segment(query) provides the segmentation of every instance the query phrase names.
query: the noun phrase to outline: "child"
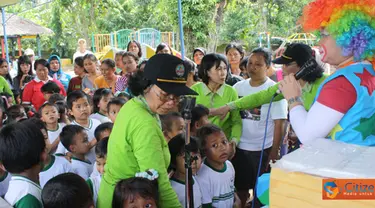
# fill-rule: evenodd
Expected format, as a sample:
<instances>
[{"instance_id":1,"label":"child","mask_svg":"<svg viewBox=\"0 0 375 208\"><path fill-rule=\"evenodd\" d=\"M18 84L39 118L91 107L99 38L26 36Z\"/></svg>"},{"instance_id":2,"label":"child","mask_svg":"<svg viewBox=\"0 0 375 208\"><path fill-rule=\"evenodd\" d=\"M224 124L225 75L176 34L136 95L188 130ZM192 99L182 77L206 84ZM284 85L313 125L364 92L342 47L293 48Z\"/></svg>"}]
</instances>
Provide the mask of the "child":
<instances>
[{"instance_id":1,"label":"child","mask_svg":"<svg viewBox=\"0 0 375 208\"><path fill-rule=\"evenodd\" d=\"M25 108L21 105L14 105L10 107L6 110L7 119L5 123L8 124L14 123L17 122L22 119L27 119L27 114L26 116Z\"/></svg>"},{"instance_id":2,"label":"child","mask_svg":"<svg viewBox=\"0 0 375 208\"><path fill-rule=\"evenodd\" d=\"M73 172L79 175L84 179L87 180L93 171L93 166L91 162L87 160L85 156L90 150L90 146L87 134L84 128L80 126L76 125L66 125L63 129L60 135L61 142L64 146L72 155L72 162L71 160Z\"/></svg>"},{"instance_id":3,"label":"child","mask_svg":"<svg viewBox=\"0 0 375 208\"><path fill-rule=\"evenodd\" d=\"M152 208L157 207L159 197L157 181L158 173L154 170L148 170L142 173L137 173L135 177L119 181L116 186L115 189L112 202L112 208L137 207L147 207Z\"/></svg>"},{"instance_id":4,"label":"child","mask_svg":"<svg viewBox=\"0 0 375 208\"><path fill-rule=\"evenodd\" d=\"M92 194L93 194L93 198L95 203L96 204L98 196L101 179L102 176L104 172L104 166L106 163L107 150L108 142L108 137L104 138L98 142L95 148L96 156L96 161L95 165L97 172L98 170L99 175L95 176L92 176L86 181L88 184Z\"/></svg>"},{"instance_id":5,"label":"child","mask_svg":"<svg viewBox=\"0 0 375 208\"><path fill-rule=\"evenodd\" d=\"M73 125L78 125L82 127L86 130L90 144L90 152L86 156L91 163L95 163L95 152L93 148L92 148L96 143L94 132L97 127L101 124L98 120L89 118L91 111L91 107L90 107L88 95L82 91L78 90L70 93L67 98L67 105L69 110L69 114L75 119L70 123ZM62 146L61 141L56 152L57 153L64 154L67 152L63 145Z\"/></svg>"},{"instance_id":6,"label":"child","mask_svg":"<svg viewBox=\"0 0 375 208\"><path fill-rule=\"evenodd\" d=\"M50 154L48 154L45 161L44 162L44 166L40 173L39 174L39 178L40 186L43 188L46 183L52 178L56 176L64 173L71 172L73 171L71 165L68 160L62 157L55 156ZM25 123L30 123L35 124L38 129L40 129L40 130L45 137L45 141L46 147L47 152L51 152L51 144L49 138L48 139L47 129L45 125L41 120L34 117L28 120L22 122Z\"/></svg>"},{"instance_id":7,"label":"child","mask_svg":"<svg viewBox=\"0 0 375 208\"><path fill-rule=\"evenodd\" d=\"M48 181L44 187L42 193L42 199L44 208L95 208L91 193L88 186L82 178L75 174L71 173L66 173L57 176Z\"/></svg>"},{"instance_id":8,"label":"child","mask_svg":"<svg viewBox=\"0 0 375 208\"><path fill-rule=\"evenodd\" d=\"M96 90L93 97L93 102L94 112L95 113L90 116L91 119L96 119L100 121L101 123L110 122L112 121L108 118L108 114L107 107L108 103L113 97L112 91L109 89L104 88L100 88Z\"/></svg>"},{"instance_id":9,"label":"child","mask_svg":"<svg viewBox=\"0 0 375 208\"><path fill-rule=\"evenodd\" d=\"M109 137L112 131L113 127L113 123L109 122L105 122L107 123L103 123L98 126L95 130L94 134L97 141L98 142L104 138L107 137Z\"/></svg>"},{"instance_id":10,"label":"child","mask_svg":"<svg viewBox=\"0 0 375 208\"><path fill-rule=\"evenodd\" d=\"M112 98L108 103L107 108L108 116L113 123L115 122L117 115L119 112L121 108L126 102L126 100L122 98Z\"/></svg>"},{"instance_id":11,"label":"child","mask_svg":"<svg viewBox=\"0 0 375 208\"><path fill-rule=\"evenodd\" d=\"M223 131L218 127L212 124L210 124L200 128L197 133L203 153L206 157L202 166L197 175L197 179L201 187L203 197L202 200L203 206L218 207L233 207L235 198L234 189L234 180L235 172L231 163L228 159L230 145ZM236 199L236 204L238 203Z\"/></svg>"},{"instance_id":12,"label":"child","mask_svg":"<svg viewBox=\"0 0 375 208\"><path fill-rule=\"evenodd\" d=\"M41 106L38 113L39 114L41 119L45 124L46 129L48 132L48 137L50 144L49 152L50 154L54 154L60 141L59 136L62 130L62 128L66 125L63 123L59 123L58 121L60 118L57 105L47 102Z\"/></svg>"},{"instance_id":13,"label":"child","mask_svg":"<svg viewBox=\"0 0 375 208\"><path fill-rule=\"evenodd\" d=\"M115 57L116 73L121 75L121 74L124 70L126 73L126 69L124 68L124 64L122 60L122 55L126 52L122 50L117 52L116 51Z\"/></svg>"},{"instance_id":14,"label":"child","mask_svg":"<svg viewBox=\"0 0 375 208\"><path fill-rule=\"evenodd\" d=\"M9 182L11 179L11 174L6 171L1 167L2 165L0 162L0 197L4 197L4 195L5 195L7 191L9 186Z\"/></svg>"},{"instance_id":15,"label":"child","mask_svg":"<svg viewBox=\"0 0 375 208\"><path fill-rule=\"evenodd\" d=\"M58 121L59 123L63 123L67 125L71 124L70 123L70 119L67 113L68 110L67 107L64 96L60 94L54 94L49 98L48 102L52 104L54 104L58 107L58 111L60 115L60 117Z\"/></svg>"},{"instance_id":16,"label":"child","mask_svg":"<svg viewBox=\"0 0 375 208\"><path fill-rule=\"evenodd\" d=\"M74 61L74 72L77 76L73 78L70 80L68 88L67 93L68 94L73 91L82 89L82 80L83 78L86 74L84 67L83 61L83 57L76 57Z\"/></svg>"},{"instance_id":17,"label":"child","mask_svg":"<svg viewBox=\"0 0 375 208\"><path fill-rule=\"evenodd\" d=\"M175 112L171 112L171 113L161 116L162 128L164 136L167 141L168 142L176 135L184 133L185 125L185 123L180 113Z\"/></svg>"},{"instance_id":18,"label":"child","mask_svg":"<svg viewBox=\"0 0 375 208\"><path fill-rule=\"evenodd\" d=\"M54 94L58 94L60 93L60 89L58 85L54 82L50 81L46 83L41 87L41 91L43 94L43 98L44 96L45 101L48 101L50 97Z\"/></svg>"},{"instance_id":19,"label":"child","mask_svg":"<svg viewBox=\"0 0 375 208\"><path fill-rule=\"evenodd\" d=\"M171 162L170 166L174 173L170 180L172 186L174 190L177 194L180 202L185 207L185 173L186 175L185 168L185 140L183 135L180 134L171 139L171 140L168 144L171 157ZM193 181L194 204L194 207L202 207L202 195L201 190L199 184L196 180L195 176L201 165L201 157L199 148L198 143L195 138L191 137L190 141L189 149L191 152Z\"/></svg>"},{"instance_id":20,"label":"child","mask_svg":"<svg viewBox=\"0 0 375 208\"><path fill-rule=\"evenodd\" d=\"M39 184L39 174L47 155L45 148L45 143L43 134L36 126L29 123L15 123L3 127L0 132L0 160L7 171L8 171L13 175L10 181L8 190L5 196L5 200L12 206L17 208L42 207L41 196L41 188Z\"/></svg>"},{"instance_id":21,"label":"child","mask_svg":"<svg viewBox=\"0 0 375 208\"><path fill-rule=\"evenodd\" d=\"M115 88L115 91L125 91L128 86L128 82L131 75L137 71L137 67L139 59L139 58L135 53L129 52L127 52L123 54L122 59L124 66L123 70L121 74L121 77L117 80Z\"/></svg>"},{"instance_id":22,"label":"child","mask_svg":"<svg viewBox=\"0 0 375 208\"><path fill-rule=\"evenodd\" d=\"M85 71L87 74L83 77L82 82L82 90L87 93L90 94L92 94L95 89L95 87L94 80L100 75L100 71L98 69L98 60L95 55L91 54L86 54L83 58Z\"/></svg>"},{"instance_id":23,"label":"child","mask_svg":"<svg viewBox=\"0 0 375 208\"><path fill-rule=\"evenodd\" d=\"M208 119L209 113L209 109L206 107L202 105L198 104L192 109L191 114L192 112L192 117L190 126L190 130L191 136L196 136L196 133L199 128L210 123L210 122Z\"/></svg>"}]
</instances>

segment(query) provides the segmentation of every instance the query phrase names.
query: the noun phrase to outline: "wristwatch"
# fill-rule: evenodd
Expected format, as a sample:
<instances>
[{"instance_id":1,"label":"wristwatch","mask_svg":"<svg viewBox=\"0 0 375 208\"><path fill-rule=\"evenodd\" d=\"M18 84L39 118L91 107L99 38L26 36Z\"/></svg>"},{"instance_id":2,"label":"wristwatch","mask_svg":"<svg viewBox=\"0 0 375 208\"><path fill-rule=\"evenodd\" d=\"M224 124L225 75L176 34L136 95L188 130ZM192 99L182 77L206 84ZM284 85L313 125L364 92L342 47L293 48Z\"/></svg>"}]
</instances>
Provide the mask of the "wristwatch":
<instances>
[{"instance_id":1,"label":"wristwatch","mask_svg":"<svg viewBox=\"0 0 375 208\"><path fill-rule=\"evenodd\" d=\"M303 103L303 101L301 97L300 96L296 96L298 97L295 97L288 99L288 105L292 105L293 103L298 102Z\"/></svg>"}]
</instances>

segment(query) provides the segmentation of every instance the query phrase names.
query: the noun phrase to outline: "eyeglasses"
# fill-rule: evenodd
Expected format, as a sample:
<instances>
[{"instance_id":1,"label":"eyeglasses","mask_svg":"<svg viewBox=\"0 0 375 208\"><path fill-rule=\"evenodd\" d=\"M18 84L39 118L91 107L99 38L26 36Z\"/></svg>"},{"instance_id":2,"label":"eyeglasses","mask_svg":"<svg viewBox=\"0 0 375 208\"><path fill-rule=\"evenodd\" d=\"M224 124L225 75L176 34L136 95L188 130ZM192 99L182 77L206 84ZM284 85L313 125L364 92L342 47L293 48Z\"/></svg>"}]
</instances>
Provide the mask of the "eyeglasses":
<instances>
[{"instance_id":1,"label":"eyeglasses","mask_svg":"<svg viewBox=\"0 0 375 208\"><path fill-rule=\"evenodd\" d=\"M180 97L170 94L166 94L158 93L154 88L153 90L154 92L157 97L159 97L160 100L165 103L166 102L173 100L176 103L180 102Z\"/></svg>"}]
</instances>

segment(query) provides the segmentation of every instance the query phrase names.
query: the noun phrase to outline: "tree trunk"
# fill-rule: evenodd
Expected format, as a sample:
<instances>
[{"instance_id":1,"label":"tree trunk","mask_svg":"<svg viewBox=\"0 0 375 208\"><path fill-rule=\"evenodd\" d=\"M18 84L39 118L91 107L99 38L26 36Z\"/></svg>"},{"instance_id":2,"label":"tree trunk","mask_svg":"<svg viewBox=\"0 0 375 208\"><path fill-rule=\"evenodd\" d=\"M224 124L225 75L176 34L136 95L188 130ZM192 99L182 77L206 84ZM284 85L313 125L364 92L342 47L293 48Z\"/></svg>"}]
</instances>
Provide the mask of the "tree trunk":
<instances>
[{"instance_id":1,"label":"tree trunk","mask_svg":"<svg viewBox=\"0 0 375 208\"><path fill-rule=\"evenodd\" d=\"M223 19L224 15L224 11L227 4L228 3L227 0L221 0L216 6L216 10L214 18L216 28L214 33L211 33L209 34L210 38L210 42L208 46L208 51L215 52L216 52L217 47L218 45L219 37L221 26Z\"/></svg>"}]
</instances>

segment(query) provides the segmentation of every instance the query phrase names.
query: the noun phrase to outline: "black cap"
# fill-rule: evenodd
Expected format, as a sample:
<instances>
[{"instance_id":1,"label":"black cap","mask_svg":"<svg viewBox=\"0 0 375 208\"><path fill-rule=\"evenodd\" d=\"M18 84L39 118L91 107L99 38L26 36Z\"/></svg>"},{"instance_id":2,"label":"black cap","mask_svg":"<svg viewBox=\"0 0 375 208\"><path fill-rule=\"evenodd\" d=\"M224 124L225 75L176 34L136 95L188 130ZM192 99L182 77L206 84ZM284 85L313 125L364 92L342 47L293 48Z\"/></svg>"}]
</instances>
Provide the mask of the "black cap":
<instances>
[{"instance_id":1,"label":"black cap","mask_svg":"<svg viewBox=\"0 0 375 208\"><path fill-rule=\"evenodd\" d=\"M164 91L169 94L172 94L177 96L186 95L198 95L197 93L186 86L186 83L188 72L185 62L179 58L175 56L168 54L157 54L150 58L145 67L144 71L144 75L146 79L150 80L152 84L155 84Z\"/></svg>"},{"instance_id":2,"label":"black cap","mask_svg":"<svg viewBox=\"0 0 375 208\"><path fill-rule=\"evenodd\" d=\"M283 54L279 57L273 60L272 62L276 64L286 64L290 63L294 61L300 66L302 66L306 61L311 59L312 57L313 59L313 51L310 46L300 43L294 43L287 45L287 46Z\"/></svg>"}]
</instances>

